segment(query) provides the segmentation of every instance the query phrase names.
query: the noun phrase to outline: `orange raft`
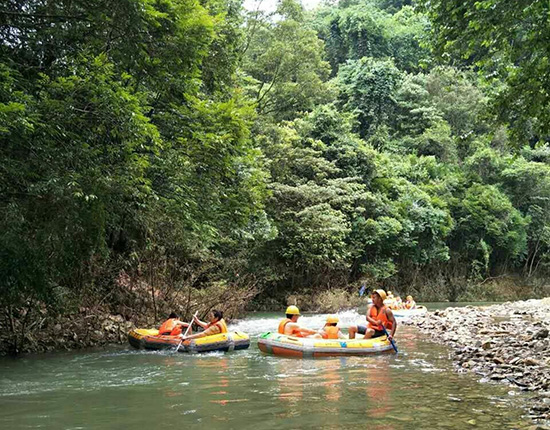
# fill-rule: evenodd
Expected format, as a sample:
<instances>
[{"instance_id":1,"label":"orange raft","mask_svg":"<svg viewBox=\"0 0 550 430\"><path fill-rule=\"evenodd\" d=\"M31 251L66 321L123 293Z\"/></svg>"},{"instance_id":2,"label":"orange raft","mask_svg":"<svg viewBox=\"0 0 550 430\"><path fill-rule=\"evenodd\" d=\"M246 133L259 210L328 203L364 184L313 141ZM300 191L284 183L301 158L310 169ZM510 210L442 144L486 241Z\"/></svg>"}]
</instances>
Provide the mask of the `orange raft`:
<instances>
[{"instance_id":1,"label":"orange raft","mask_svg":"<svg viewBox=\"0 0 550 430\"><path fill-rule=\"evenodd\" d=\"M188 352L195 353L215 351L230 351L234 350L247 349L251 343L249 337L246 333L240 332L227 332L188 340L182 343L178 350L180 352ZM152 329L134 329L128 333L128 340L130 345L138 349L142 349L157 350L177 348L181 341L180 336L159 335L158 330Z\"/></svg>"},{"instance_id":2,"label":"orange raft","mask_svg":"<svg viewBox=\"0 0 550 430\"><path fill-rule=\"evenodd\" d=\"M264 353L282 356L303 358L312 357L342 356L351 355L368 355L389 352L394 352L393 348L386 336L370 339L325 339L303 338L268 332L260 336L258 343L259 349Z\"/></svg>"}]
</instances>

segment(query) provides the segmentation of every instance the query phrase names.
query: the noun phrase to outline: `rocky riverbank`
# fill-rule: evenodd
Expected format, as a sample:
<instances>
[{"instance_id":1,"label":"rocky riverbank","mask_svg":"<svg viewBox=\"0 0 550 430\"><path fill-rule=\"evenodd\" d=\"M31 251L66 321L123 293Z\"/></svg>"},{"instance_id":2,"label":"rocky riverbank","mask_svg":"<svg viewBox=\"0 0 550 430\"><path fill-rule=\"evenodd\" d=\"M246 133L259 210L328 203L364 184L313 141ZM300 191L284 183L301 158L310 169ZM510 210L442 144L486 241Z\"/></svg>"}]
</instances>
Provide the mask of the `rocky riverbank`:
<instances>
[{"instance_id":1,"label":"rocky riverbank","mask_svg":"<svg viewBox=\"0 0 550 430\"><path fill-rule=\"evenodd\" d=\"M453 358L458 371L471 372L481 375L484 381L496 381L505 383L532 394L527 397L530 417L537 422L550 421L550 297L542 300L532 300L481 307L471 307L449 308L432 312L407 322L431 334L434 341L450 345L453 349Z\"/></svg>"}]
</instances>

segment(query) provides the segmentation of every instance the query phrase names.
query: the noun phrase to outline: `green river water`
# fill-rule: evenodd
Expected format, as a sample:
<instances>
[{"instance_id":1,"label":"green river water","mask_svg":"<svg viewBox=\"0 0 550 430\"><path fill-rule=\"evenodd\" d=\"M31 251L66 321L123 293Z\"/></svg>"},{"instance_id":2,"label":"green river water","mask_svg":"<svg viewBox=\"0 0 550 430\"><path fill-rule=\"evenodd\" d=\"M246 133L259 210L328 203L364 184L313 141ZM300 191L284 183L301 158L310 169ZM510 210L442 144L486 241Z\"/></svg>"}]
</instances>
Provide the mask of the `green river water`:
<instances>
[{"instance_id":1,"label":"green river water","mask_svg":"<svg viewBox=\"0 0 550 430\"><path fill-rule=\"evenodd\" d=\"M298 360L263 355L255 344L260 333L276 329L280 314L256 314L229 327L250 333L252 340L250 348L244 351L190 355L182 353L137 351L127 346L115 346L104 349L0 359L0 429L159 429L182 428L233 429L299 429L303 428L391 430L422 429L523 429L531 425L518 401L522 394L504 385L480 383L474 375L454 373L447 348L431 342L429 338L412 327L400 325L396 338L401 352L397 355ZM303 325L315 328L322 326L324 315L304 316L300 321ZM356 311L340 313L341 326L346 327L362 317Z\"/></svg>"}]
</instances>

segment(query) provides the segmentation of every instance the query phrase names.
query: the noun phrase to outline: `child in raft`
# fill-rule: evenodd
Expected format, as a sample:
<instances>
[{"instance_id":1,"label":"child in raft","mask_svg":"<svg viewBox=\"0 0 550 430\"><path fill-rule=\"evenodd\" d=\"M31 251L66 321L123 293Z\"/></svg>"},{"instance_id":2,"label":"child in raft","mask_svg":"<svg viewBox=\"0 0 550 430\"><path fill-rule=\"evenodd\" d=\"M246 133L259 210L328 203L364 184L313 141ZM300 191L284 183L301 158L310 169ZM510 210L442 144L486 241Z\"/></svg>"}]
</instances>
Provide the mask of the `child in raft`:
<instances>
[{"instance_id":1,"label":"child in raft","mask_svg":"<svg viewBox=\"0 0 550 430\"><path fill-rule=\"evenodd\" d=\"M341 331L337 326L339 319L336 315L331 315L327 317L325 326L323 328L320 332L323 339L345 339L347 338Z\"/></svg>"},{"instance_id":2,"label":"child in raft","mask_svg":"<svg viewBox=\"0 0 550 430\"><path fill-rule=\"evenodd\" d=\"M181 334L183 328L187 328L190 324L180 321L178 315L173 311L169 316L167 320L159 327L159 335L165 335L176 336Z\"/></svg>"}]
</instances>

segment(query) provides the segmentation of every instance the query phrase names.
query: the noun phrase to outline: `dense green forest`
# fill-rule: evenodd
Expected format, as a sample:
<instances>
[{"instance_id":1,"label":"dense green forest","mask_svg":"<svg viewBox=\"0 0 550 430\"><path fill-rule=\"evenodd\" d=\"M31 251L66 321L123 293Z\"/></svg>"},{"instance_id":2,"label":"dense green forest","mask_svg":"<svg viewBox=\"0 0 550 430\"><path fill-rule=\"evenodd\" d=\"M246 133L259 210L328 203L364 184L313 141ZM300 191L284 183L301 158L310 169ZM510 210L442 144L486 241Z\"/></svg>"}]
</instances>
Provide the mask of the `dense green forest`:
<instances>
[{"instance_id":1,"label":"dense green forest","mask_svg":"<svg viewBox=\"0 0 550 430\"><path fill-rule=\"evenodd\" d=\"M518 296L547 294L550 257L550 88L548 3L531 0L508 2L493 0L339 0L306 12L296 0L280 0L276 12L246 11L239 0L3 0L0 4L0 299L2 327L11 333L52 315L84 313L100 308L136 321L139 314L163 313L172 308L223 305L234 313L247 306L284 303L289 295L323 295L337 290L355 294L359 285L381 286L432 300L505 297L511 288Z\"/></svg>"}]
</instances>

